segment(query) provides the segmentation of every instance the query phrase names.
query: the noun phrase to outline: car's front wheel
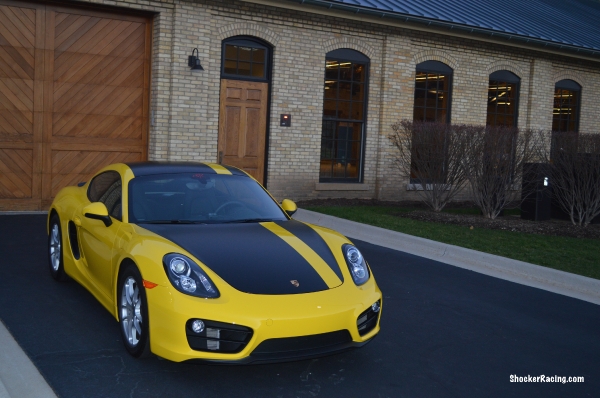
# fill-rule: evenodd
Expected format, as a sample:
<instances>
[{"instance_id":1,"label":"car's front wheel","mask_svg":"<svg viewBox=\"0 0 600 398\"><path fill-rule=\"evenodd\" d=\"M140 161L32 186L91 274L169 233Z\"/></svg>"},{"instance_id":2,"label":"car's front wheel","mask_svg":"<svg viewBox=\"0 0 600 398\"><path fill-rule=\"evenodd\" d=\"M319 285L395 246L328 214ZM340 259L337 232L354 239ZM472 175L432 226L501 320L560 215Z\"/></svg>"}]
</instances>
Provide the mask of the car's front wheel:
<instances>
[{"instance_id":1,"label":"car's front wheel","mask_svg":"<svg viewBox=\"0 0 600 398\"><path fill-rule=\"evenodd\" d=\"M149 341L148 313L146 294L140 273L135 264L126 264L119 277L118 304L119 302L119 320L121 332L124 344L128 352L133 356L138 358L150 356Z\"/></svg>"},{"instance_id":2,"label":"car's front wheel","mask_svg":"<svg viewBox=\"0 0 600 398\"><path fill-rule=\"evenodd\" d=\"M59 217L56 213L50 218L48 241L48 257L50 274L56 281L63 281L67 279L67 276L64 270L62 234Z\"/></svg>"}]
</instances>

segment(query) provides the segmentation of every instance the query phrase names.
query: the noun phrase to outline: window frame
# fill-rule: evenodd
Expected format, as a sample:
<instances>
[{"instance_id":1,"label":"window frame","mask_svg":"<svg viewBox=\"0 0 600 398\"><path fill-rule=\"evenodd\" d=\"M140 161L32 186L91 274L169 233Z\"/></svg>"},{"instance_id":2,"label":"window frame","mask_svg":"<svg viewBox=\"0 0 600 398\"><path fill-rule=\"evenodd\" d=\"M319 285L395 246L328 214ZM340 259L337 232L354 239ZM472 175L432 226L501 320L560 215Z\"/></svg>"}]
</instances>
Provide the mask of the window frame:
<instances>
[{"instance_id":1,"label":"window frame","mask_svg":"<svg viewBox=\"0 0 600 398\"><path fill-rule=\"evenodd\" d=\"M269 44L257 38L246 36L234 36L223 40L221 44L221 63L220 74L221 79L239 80L261 82L271 82L272 47ZM244 75L227 73L225 72L226 56L226 45L233 45L261 49L265 49L265 56L263 60L264 70L263 78L259 78L249 75ZM239 63L239 57L235 60Z\"/></svg>"},{"instance_id":2,"label":"window frame","mask_svg":"<svg viewBox=\"0 0 600 398\"><path fill-rule=\"evenodd\" d=\"M514 113L511 114L513 118L513 124L509 126L507 125L501 125L505 127L512 127L517 128L518 124L520 96L520 87L521 79L519 76L508 70L499 70L489 74L488 87L488 98L486 114L486 126L491 126L498 127L497 120L498 115L502 115L505 117L510 114L505 113L502 114L497 112L498 106L498 101L495 108L496 112L491 113L494 115L494 124L488 123L488 120L490 116L489 106L490 106L489 94L492 81L497 82L498 84L502 83L507 84L515 84L514 107Z\"/></svg>"},{"instance_id":3,"label":"window frame","mask_svg":"<svg viewBox=\"0 0 600 398\"><path fill-rule=\"evenodd\" d=\"M581 107L582 91L583 87L578 83L571 79L563 79L555 83L554 89L553 100L552 130L552 131L563 132L570 132L579 133L580 115ZM554 113L556 101L557 90L567 90L576 93L575 97L576 101L576 107L574 125L574 129L570 129L564 130L560 129L555 129L555 113ZM567 118L567 123L570 124L570 118ZM558 122L560 125L560 120Z\"/></svg>"},{"instance_id":4,"label":"window frame","mask_svg":"<svg viewBox=\"0 0 600 398\"><path fill-rule=\"evenodd\" d=\"M362 112L362 119L343 118L327 116L324 114L326 97L323 93L323 104L321 116L322 120L319 171L319 183L363 183L364 177L364 163L368 114L368 107L370 68L370 59L365 55L359 51L347 48L341 48L328 52L325 57L323 81L323 92L327 79L327 61L350 62L354 65L359 64L365 66L363 83ZM325 124L335 122L338 129L342 123L354 124L359 123L361 124L360 138L359 143L360 147L358 155L357 177L335 177L333 171L333 166L329 177L323 177L321 170L321 163L324 159L333 161L336 157L323 158L323 147ZM350 108L354 102L362 102L350 99ZM346 150L348 150L348 142L354 141L346 139ZM332 145L335 146L336 139L331 139ZM347 162L344 171L345 176L347 172ZM336 103L341 100L336 95ZM351 83L355 83L352 77ZM338 82L340 81L338 71Z\"/></svg>"},{"instance_id":5,"label":"window frame","mask_svg":"<svg viewBox=\"0 0 600 398\"><path fill-rule=\"evenodd\" d=\"M444 123L450 124L451 121L453 90L453 78L454 70L448 65L440 61L428 60L429 61L424 61L416 65L415 69L415 73L413 95L413 120L415 120L415 110L417 109L416 102L417 90L422 90L417 88L417 74L421 73L443 75L448 77L448 98L446 110L446 117ZM426 105L418 108L424 109L424 115L426 115L428 107ZM426 121L425 117L423 119L417 121ZM437 116L437 104L435 108Z\"/></svg>"}]
</instances>

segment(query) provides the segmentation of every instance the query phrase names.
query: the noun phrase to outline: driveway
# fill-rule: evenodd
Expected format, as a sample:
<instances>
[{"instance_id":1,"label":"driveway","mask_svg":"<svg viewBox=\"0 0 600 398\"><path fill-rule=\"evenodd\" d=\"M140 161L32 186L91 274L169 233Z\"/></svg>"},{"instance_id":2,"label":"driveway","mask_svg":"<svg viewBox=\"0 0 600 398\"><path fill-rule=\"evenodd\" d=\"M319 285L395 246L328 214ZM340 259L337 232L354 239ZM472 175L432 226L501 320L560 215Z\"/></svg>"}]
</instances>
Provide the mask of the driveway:
<instances>
[{"instance_id":1,"label":"driveway","mask_svg":"<svg viewBox=\"0 0 600 398\"><path fill-rule=\"evenodd\" d=\"M41 215L0 215L0 318L58 395L62 397L345 397L560 397L568 396L593 397L600 391L600 306L564 296L498 279L431 260L359 241L355 242L369 262L384 294L382 330L378 337L361 349L315 360L270 365L232 366L178 364L156 358L136 361L127 354L121 343L117 322L86 290L74 282L56 283L47 271L45 217ZM519 377L584 376L584 383L538 382L510 382L511 374Z\"/></svg>"}]
</instances>

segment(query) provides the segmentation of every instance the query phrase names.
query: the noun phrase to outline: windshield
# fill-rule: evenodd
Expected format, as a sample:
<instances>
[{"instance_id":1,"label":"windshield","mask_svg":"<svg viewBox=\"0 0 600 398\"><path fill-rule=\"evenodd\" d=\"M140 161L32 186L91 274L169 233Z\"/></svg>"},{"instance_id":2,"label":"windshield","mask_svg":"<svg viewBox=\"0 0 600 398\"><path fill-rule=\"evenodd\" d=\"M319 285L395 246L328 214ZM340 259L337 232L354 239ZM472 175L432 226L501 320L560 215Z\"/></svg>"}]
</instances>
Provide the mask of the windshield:
<instances>
[{"instance_id":1,"label":"windshield","mask_svg":"<svg viewBox=\"0 0 600 398\"><path fill-rule=\"evenodd\" d=\"M280 208L261 186L252 179L245 176L193 173L179 173L142 176L134 178L129 184L129 221L133 223L214 223L252 222L288 220Z\"/></svg>"}]
</instances>

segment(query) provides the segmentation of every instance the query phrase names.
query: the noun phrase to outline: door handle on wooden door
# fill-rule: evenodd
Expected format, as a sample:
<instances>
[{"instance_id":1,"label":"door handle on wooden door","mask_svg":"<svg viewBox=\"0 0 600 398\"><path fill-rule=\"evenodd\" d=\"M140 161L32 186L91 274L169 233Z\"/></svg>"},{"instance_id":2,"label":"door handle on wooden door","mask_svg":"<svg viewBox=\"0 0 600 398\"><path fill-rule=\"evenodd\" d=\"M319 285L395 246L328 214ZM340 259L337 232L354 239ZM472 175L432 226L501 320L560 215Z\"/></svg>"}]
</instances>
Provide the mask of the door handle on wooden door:
<instances>
[{"instance_id":1,"label":"door handle on wooden door","mask_svg":"<svg viewBox=\"0 0 600 398\"><path fill-rule=\"evenodd\" d=\"M223 160L223 151L219 151L218 156L218 164L222 164Z\"/></svg>"}]
</instances>

